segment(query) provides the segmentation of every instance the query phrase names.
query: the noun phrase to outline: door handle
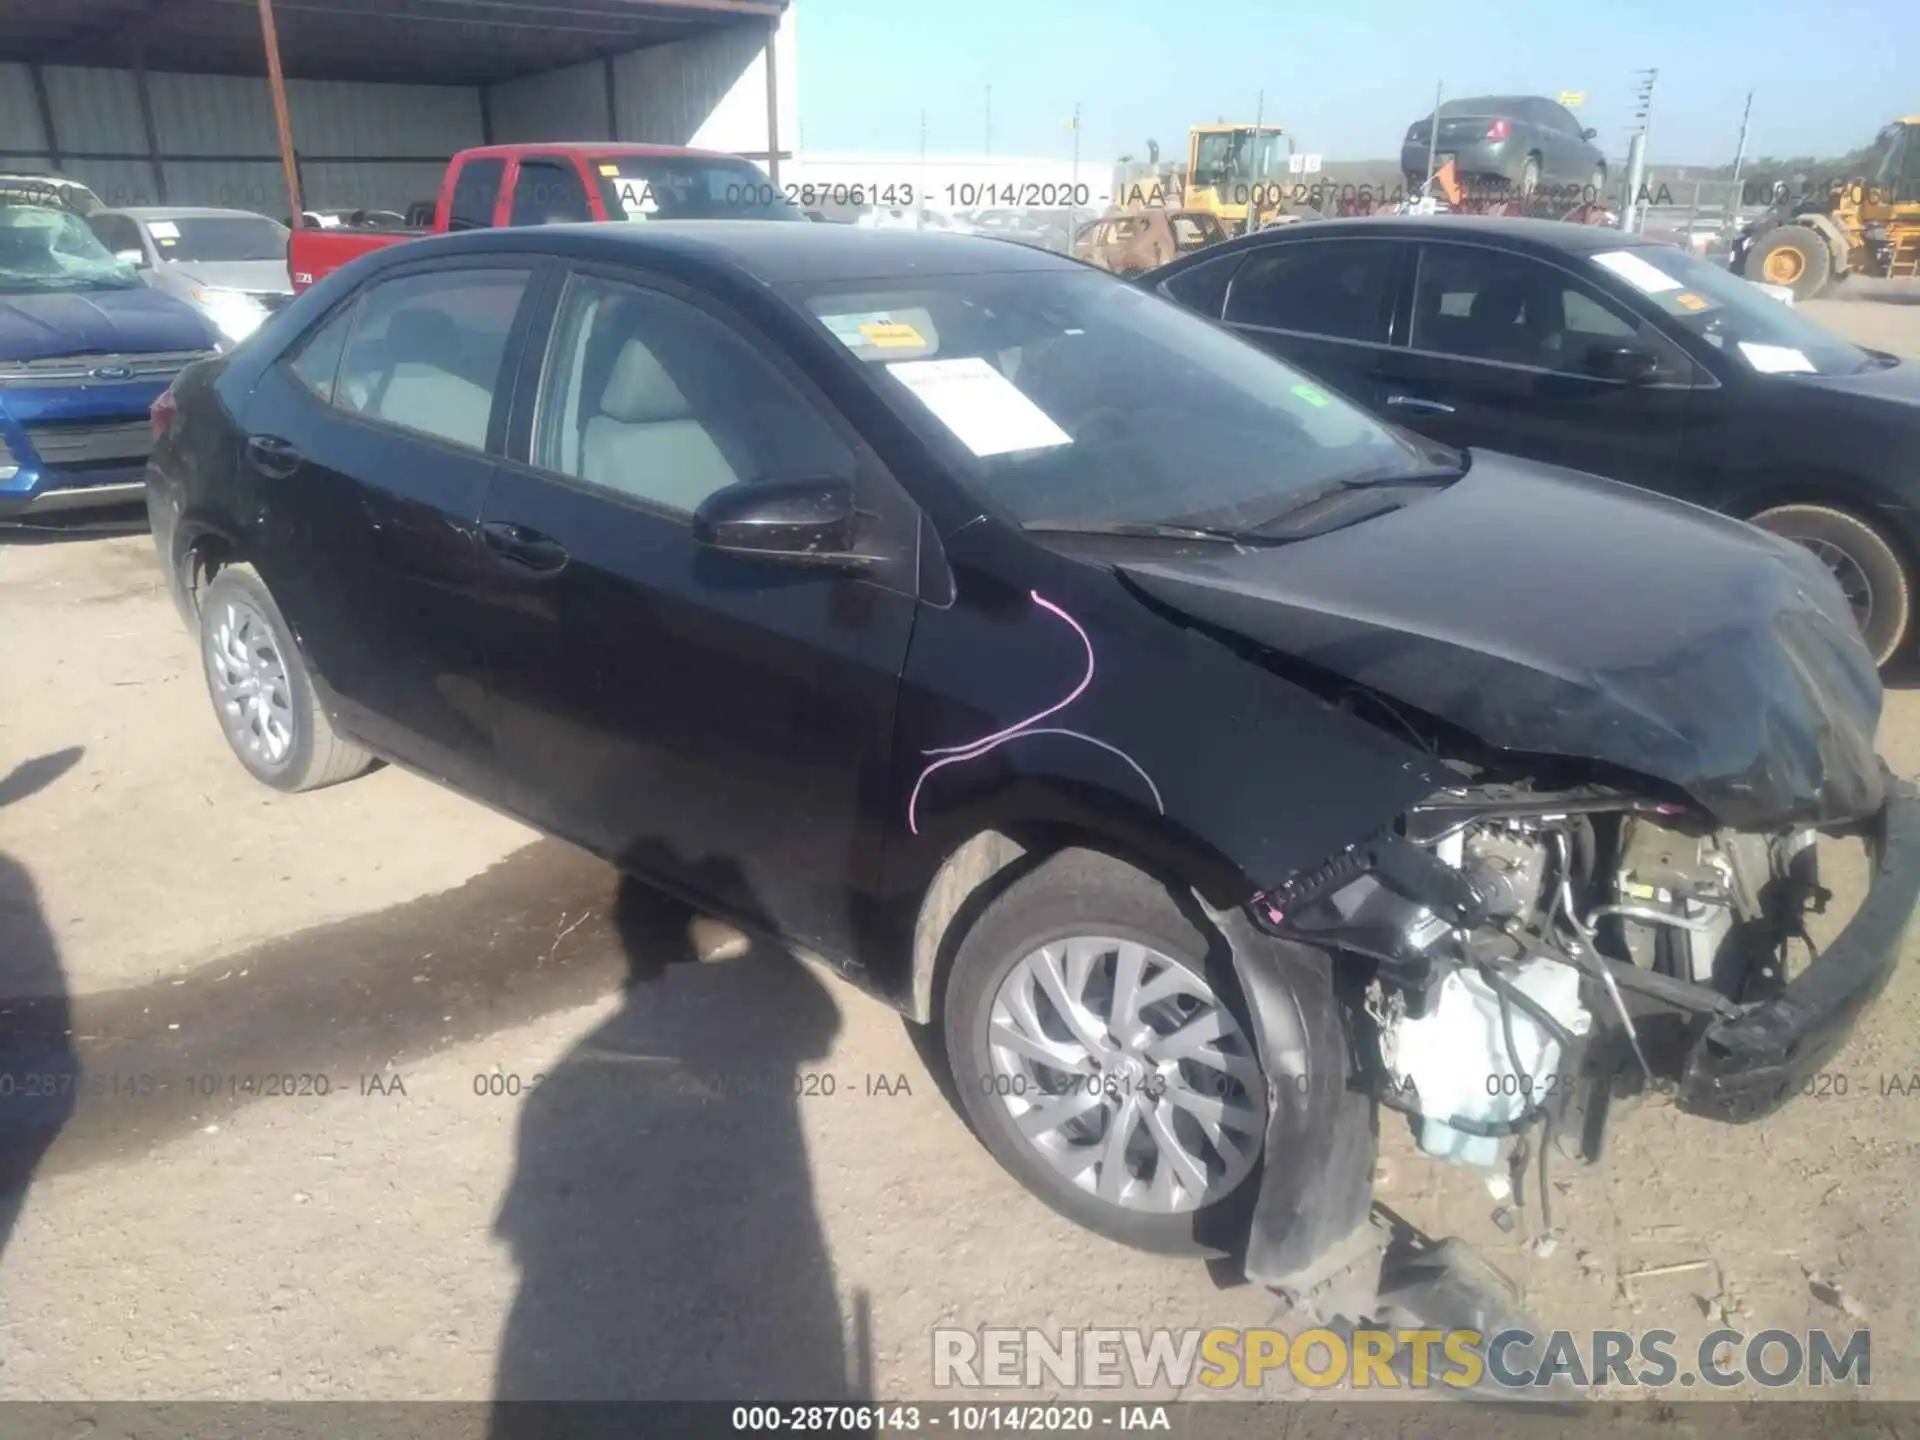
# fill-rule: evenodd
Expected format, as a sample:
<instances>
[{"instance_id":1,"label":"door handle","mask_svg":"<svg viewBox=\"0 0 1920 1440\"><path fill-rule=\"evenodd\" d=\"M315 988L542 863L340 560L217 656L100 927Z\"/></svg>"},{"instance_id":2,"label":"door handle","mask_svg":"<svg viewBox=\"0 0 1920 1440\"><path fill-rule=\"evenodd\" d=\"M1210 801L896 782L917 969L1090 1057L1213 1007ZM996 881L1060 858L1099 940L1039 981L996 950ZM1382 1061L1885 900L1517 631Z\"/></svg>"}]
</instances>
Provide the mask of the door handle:
<instances>
[{"instance_id":1,"label":"door handle","mask_svg":"<svg viewBox=\"0 0 1920 1440\"><path fill-rule=\"evenodd\" d=\"M252 435L246 440L246 453L251 464L263 474L276 479L285 479L295 473L303 462L302 454L289 442L274 435Z\"/></svg>"},{"instance_id":2,"label":"door handle","mask_svg":"<svg viewBox=\"0 0 1920 1440\"><path fill-rule=\"evenodd\" d=\"M488 522L480 526L480 536L487 549L501 560L517 568L537 574L554 574L565 568L571 557L559 542L539 531L513 522Z\"/></svg>"},{"instance_id":3,"label":"door handle","mask_svg":"<svg viewBox=\"0 0 1920 1440\"><path fill-rule=\"evenodd\" d=\"M1454 414L1454 406L1420 397L1401 394L1387 396L1385 404L1390 407L1407 409L1422 413L1439 414Z\"/></svg>"}]
</instances>

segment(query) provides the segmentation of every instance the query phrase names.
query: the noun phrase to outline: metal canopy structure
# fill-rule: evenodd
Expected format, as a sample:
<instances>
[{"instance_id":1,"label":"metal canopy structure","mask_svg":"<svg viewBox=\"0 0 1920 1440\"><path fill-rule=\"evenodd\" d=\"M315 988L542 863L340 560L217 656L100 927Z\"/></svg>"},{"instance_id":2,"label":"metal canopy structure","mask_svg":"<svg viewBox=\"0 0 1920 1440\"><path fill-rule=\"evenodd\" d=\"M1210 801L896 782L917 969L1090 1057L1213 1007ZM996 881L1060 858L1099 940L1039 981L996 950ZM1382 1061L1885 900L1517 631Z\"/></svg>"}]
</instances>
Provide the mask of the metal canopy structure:
<instances>
[{"instance_id":1,"label":"metal canopy structure","mask_svg":"<svg viewBox=\"0 0 1920 1440\"><path fill-rule=\"evenodd\" d=\"M288 78L483 86L692 37L702 31L743 23L769 24L785 10L784 0L275 0L271 7L283 74ZM0 61L258 76L267 74L257 0L0 0Z\"/></svg>"},{"instance_id":2,"label":"metal canopy structure","mask_svg":"<svg viewBox=\"0 0 1920 1440\"><path fill-rule=\"evenodd\" d=\"M48 156L57 170L63 157L42 72L50 66L130 70L135 80L147 148L142 155L68 150L75 158L150 162L163 204L167 198L163 166L170 158L158 146L147 82L148 72L264 77L270 88L279 153L295 226L301 224L301 159L295 151L285 89L286 79L467 87L481 92L483 131L491 131L485 107L486 88L598 61L603 71L609 138L616 139L614 59L733 27L751 27L766 34L768 160L774 182L779 180L778 98L772 41L790 0L59 0L0 0L0 63L23 63L29 71Z\"/></svg>"}]
</instances>

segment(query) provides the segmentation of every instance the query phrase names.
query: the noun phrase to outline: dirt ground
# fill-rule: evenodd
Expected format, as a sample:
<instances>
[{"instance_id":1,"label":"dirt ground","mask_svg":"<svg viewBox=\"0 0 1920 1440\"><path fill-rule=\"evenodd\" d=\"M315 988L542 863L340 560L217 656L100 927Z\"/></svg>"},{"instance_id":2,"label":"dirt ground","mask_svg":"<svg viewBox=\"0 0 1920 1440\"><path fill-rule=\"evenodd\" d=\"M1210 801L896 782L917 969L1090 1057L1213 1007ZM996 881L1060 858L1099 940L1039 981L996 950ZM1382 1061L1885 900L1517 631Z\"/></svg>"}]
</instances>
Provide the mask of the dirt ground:
<instances>
[{"instance_id":1,"label":"dirt ground","mask_svg":"<svg viewBox=\"0 0 1920 1440\"><path fill-rule=\"evenodd\" d=\"M161 589L145 535L0 544L0 1021L52 1038L4 1067L18 1076L78 1059L92 1084L75 1100L0 1095L1 1191L37 1158L23 1207L0 1204L0 1399L292 1399L929 1396L933 1326L1255 1326L1271 1319L1271 1297L1204 1263L1137 1255L1078 1231L1027 1196L972 1139L896 1014L783 958L682 964L684 915L571 849L393 769L313 796L281 797L253 783L223 749L189 642ZM1666 1327L1687 1343L1710 1328L1872 1330L1875 1397L1920 1398L1914 1183L1920 1172L1919 1058L1920 976L1907 964L1838 1062L1826 1092L1757 1127L1719 1128L1652 1103L1616 1127L1602 1168L1554 1171L1558 1251L1542 1259L1496 1227L1476 1176L1422 1161L1389 1123L1380 1198L1431 1234L1464 1236L1523 1286L1535 1315L1572 1330ZM1828 301L1807 312L1864 342L1920 356L1920 307ZM1891 690L1882 748L1902 774L1920 774L1920 693Z\"/></svg>"}]
</instances>

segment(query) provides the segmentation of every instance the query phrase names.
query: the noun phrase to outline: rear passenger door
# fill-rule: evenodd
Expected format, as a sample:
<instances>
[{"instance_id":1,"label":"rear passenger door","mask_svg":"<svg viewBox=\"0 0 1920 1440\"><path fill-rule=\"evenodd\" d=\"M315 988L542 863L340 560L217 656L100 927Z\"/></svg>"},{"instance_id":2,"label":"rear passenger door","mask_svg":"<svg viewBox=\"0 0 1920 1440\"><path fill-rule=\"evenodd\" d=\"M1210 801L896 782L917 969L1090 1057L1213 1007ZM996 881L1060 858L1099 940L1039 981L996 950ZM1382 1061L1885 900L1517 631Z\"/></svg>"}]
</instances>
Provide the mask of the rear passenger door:
<instances>
[{"instance_id":1,"label":"rear passenger door","mask_svg":"<svg viewBox=\"0 0 1920 1440\"><path fill-rule=\"evenodd\" d=\"M486 500L480 529L490 618L492 729L514 810L614 861L834 956L849 949L851 894L878 880L878 827L897 689L913 618L919 514L828 402L743 320L668 282L623 270L579 269L564 284L542 350L525 363L511 449ZM875 527L872 543L906 560L898 575L851 574L720 553L694 542L692 512L719 488L773 479L846 476Z\"/></svg>"},{"instance_id":2,"label":"rear passenger door","mask_svg":"<svg viewBox=\"0 0 1920 1440\"><path fill-rule=\"evenodd\" d=\"M490 799L490 745L481 704L484 651L479 639L477 524L504 433L513 357L538 262L491 254L385 273L337 307L264 374L246 404L244 453L238 460L260 528L247 545L349 731L384 754Z\"/></svg>"},{"instance_id":3,"label":"rear passenger door","mask_svg":"<svg viewBox=\"0 0 1920 1440\"><path fill-rule=\"evenodd\" d=\"M1224 298L1224 320L1242 335L1309 373L1368 409L1378 409L1380 395L1374 372L1388 343L1401 277L1414 247L1388 239L1329 237L1276 240L1249 252L1230 278Z\"/></svg>"}]
</instances>

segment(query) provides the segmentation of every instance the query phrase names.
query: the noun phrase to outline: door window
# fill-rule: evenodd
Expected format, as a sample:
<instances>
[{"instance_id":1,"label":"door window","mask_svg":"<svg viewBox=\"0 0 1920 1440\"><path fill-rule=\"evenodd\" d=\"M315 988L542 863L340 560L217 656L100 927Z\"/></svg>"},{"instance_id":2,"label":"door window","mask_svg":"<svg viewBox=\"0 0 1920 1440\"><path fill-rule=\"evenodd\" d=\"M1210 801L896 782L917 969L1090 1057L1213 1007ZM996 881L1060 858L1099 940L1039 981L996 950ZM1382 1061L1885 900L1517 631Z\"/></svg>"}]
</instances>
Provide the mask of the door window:
<instances>
[{"instance_id":1,"label":"door window","mask_svg":"<svg viewBox=\"0 0 1920 1440\"><path fill-rule=\"evenodd\" d=\"M856 456L812 403L752 344L713 316L665 294L594 277L574 277L563 297L546 358L535 427L533 463L598 488L687 515L712 493L734 483L777 478L856 477Z\"/></svg>"},{"instance_id":2,"label":"door window","mask_svg":"<svg viewBox=\"0 0 1920 1440\"><path fill-rule=\"evenodd\" d=\"M1271 245L1248 258L1233 280L1226 299L1226 321L1347 340L1382 342L1386 341L1401 250L1393 241L1309 241Z\"/></svg>"},{"instance_id":3,"label":"door window","mask_svg":"<svg viewBox=\"0 0 1920 1440\"><path fill-rule=\"evenodd\" d=\"M1220 319L1228 285L1243 259L1240 254L1227 254L1192 266L1167 279L1160 288L1170 298L1189 309L1212 319Z\"/></svg>"},{"instance_id":4,"label":"door window","mask_svg":"<svg viewBox=\"0 0 1920 1440\"><path fill-rule=\"evenodd\" d=\"M456 231L492 227L496 204L506 162L498 158L476 158L463 163L456 178L449 208L448 231Z\"/></svg>"},{"instance_id":5,"label":"door window","mask_svg":"<svg viewBox=\"0 0 1920 1440\"><path fill-rule=\"evenodd\" d=\"M293 375L312 393L330 405L333 400L339 363L358 308L357 302L343 306L300 344L289 367Z\"/></svg>"},{"instance_id":6,"label":"door window","mask_svg":"<svg viewBox=\"0 0 1920 1440\"><path fill-rule=\"evenodd\" d=\"M1464 358L1584 373L1594 350L1636 343L1666 355L1670 351L1637 320L1555 268L1525 256L1466 246L1437 245L1424 248L1416 285L1411 337L1412 347Z\"/></svg>"},{"instance_id":7,"label":"door window","mask_svg":"<svg viewBox=\"0 0 1920 1440\"><path fill-rule=\"evenodd\" d=\"M563 161L534 159L523 161L514 185L510 223L515 226L590 222L593 218L585 186L574 166Z\"/></svg>"},{"instance_id":8,"label":"door window","mask_svg":"<svg viewBox=\"0 0 1920 1440\"><path fill-rule=\"evenodd\" d=\"M511 326L529 277L527 271L515 269L458 269L401 276L370 286L358 303L358 317L331 396L334 404L365 416L476 450L484 450Z\"/></svg>"}]
</instances>

